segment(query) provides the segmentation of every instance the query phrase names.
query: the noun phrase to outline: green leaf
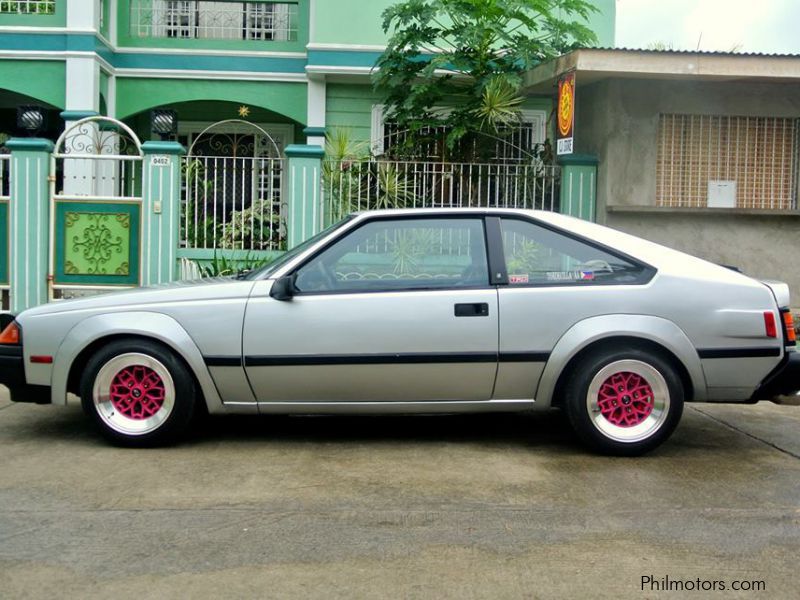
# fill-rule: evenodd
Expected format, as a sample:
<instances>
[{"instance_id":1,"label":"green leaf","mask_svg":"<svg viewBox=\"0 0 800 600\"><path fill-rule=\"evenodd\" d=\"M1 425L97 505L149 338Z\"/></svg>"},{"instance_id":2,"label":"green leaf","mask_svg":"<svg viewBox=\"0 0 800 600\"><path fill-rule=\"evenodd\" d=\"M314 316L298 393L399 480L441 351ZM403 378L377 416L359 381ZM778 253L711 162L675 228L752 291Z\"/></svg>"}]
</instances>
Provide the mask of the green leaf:
<instances>
[{"instance_id":1,"label":"green leaf","mask_svg":"<svg viewBox=\"0 0 800 600\"><path fill-rule=\"evenodd\" d=\"M373 75L373 82L394 122L409 134L408 148L416 148L429 126L444 125L446 146L453 151L460 140L483 132L496 136L517 119L521 102L519 95L523 73L539 63L572 48L596 43L596 35L584 24L595 9L588 0L403 0L383 11L383 29L389 36L387 48L378 60ZM433 118L436 107L457 107L449 115Z\"/></svg>"}]
</instances>

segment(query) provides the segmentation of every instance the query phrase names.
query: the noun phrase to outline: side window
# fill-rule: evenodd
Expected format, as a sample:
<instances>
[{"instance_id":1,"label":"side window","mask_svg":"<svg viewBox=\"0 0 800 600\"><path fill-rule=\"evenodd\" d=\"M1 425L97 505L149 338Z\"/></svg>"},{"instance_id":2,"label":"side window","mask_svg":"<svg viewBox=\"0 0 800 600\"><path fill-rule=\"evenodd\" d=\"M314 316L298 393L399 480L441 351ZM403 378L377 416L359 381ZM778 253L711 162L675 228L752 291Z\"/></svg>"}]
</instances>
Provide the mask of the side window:
<instances>
[{"instance_id":1,"label":"side window","mask_svg":"<svg viewBox=\"0 0 800 600\"><path fill-rule=\"evenodd\" d=\"M311 260L298 270L296 286L300 292L397 290L481 286L488 286L488 269L482 219L442 219L415 219L379 220L368 222Z\"/></svg>"},{"instance_id":2,"label":"side window","mask_svg":"<svg viewBox=\"0 0 800 600\"><path fill-rule=\"evenodd\" d=\"M570 283L586 284L599 283L638 283L647 272L645 268L591 245L526 221L503 218L501 222L502 238L510 285Z\"/></svg>"}]
</instances>

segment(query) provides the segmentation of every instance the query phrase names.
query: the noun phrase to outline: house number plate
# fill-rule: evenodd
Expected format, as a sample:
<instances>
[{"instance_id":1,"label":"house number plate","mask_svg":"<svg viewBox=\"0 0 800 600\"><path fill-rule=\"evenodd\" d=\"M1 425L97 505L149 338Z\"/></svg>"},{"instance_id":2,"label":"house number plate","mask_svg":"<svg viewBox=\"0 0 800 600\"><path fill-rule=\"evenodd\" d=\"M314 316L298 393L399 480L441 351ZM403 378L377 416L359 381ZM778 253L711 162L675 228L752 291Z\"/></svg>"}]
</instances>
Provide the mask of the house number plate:
<instances>
[{"instance_id":1,"label":"house number plate","mask_svg":"<svg viewBox=\"0 0 800 600\"><path fill-rule=\"evenodd\" d=\"M170 161L169 156L165 155L152 155L150 162L151 166L156 167L167 167L170 165Z\"/></svg>"}]
</instances>

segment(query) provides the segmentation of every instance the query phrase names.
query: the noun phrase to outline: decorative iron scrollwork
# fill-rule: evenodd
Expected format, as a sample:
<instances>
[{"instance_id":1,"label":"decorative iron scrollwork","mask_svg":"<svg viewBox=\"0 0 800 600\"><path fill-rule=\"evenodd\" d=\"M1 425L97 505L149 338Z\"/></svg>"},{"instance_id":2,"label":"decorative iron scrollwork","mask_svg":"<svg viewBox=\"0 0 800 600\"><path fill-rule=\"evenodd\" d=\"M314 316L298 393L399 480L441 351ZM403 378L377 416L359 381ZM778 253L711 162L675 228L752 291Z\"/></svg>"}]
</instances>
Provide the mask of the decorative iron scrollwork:
<instances>
[{"instance_id":1,"label":"decorative iron scrollwork","mask_svg":"<svg viewBox=\"0 0 800 600\"><path fill-rule=\"evenodd\" d=\"M188 152L189 156L214 156L230 158L280 158L280 149L277 143L268 132L256 124L240 119L230 119L221 121L213 124L194 137Z\"/></svg>"},{"instance_id":2,"label":"decorative iron scrollwork","mask_svg":"<svg viewBox=\"0 0 800 600\"><path fill-rule=\"evenodd\" d=\"M66 131L57 150L57 154L75 156L83 155L94 156L104 155L115 156L139 156L141 153L138 141L125 131L115 127L107 127L103 125L108 122L94 121L80 121Z\"/></svg>"}]
</instances>

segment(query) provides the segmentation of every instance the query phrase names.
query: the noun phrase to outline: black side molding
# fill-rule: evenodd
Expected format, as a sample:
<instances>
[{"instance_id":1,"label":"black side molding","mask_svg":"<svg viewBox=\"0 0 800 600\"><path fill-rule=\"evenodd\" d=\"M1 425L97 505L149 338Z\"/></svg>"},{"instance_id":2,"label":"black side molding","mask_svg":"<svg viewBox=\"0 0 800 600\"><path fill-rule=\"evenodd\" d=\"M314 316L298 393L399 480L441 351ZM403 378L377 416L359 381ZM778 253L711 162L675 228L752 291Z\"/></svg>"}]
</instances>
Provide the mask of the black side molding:
<instances>
[{"instance_id":1,"label":"black side molding","mask_svg":"<svg viewBox=\"0 0 800 600\"><path fill-rule=\"evenodd\" d=\"M550 352L501 352L499 356L499 362L546 362L549 360Z\"/></svg>"},{"instance_id":2,"label":"black side molding","mask_svg":"<svg viewBox=\"0 0 800 600\"><path fill-rule=\"evenodd\" d=\"M547 362L551 353L540 351L521 351L494 353L472 352L408 353L352 355L298 355L246 356L243 365L249 367L264 366L309 366L332 365L371 365L394 364L447 364L470 363L492 363ZM208 367L242 367L243 361L239 356L205 356L204 361Z\"/></svg>"},{"instance_id":3,"label":"black side molding","mask_svg":"<svg viewBox=\"0 0 800 600\"><path fill-rule=\"evenodd\" d=\"M777 347L757 347L753 348L729 348L707 349L697 349L698 354L701 359L747 358L772 357L777 357L781 355L781 349Z\"/></svg>"},{"instance_id":4,"label":"black side molding","mask_svg":"<svg viewBox=\"0 0 800 600\"><path fill-rule=\"evenodd\" d=\"M349 355L298 355L276 356L245 356L245 366L284 366L339 365L371 365L394 364L444 364L467 363L492 363L497 361L497 354L493 353L467 352L453 353L407 353L385 354Z\"/></svg>"},{"instance_id":5,"label":"black side molding","mask_svg":"<svg viewBox=\"0 0 800 600\"><path fill-rule=\"evenodd\" d=\"M230 366L235 367L242 367L242 357L238 356L205 356L204 359L206 366L213 367L226 367Z\"/></svg>"}]
</instances>

